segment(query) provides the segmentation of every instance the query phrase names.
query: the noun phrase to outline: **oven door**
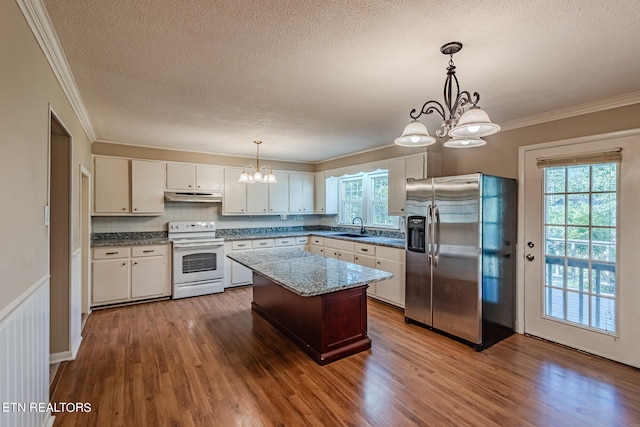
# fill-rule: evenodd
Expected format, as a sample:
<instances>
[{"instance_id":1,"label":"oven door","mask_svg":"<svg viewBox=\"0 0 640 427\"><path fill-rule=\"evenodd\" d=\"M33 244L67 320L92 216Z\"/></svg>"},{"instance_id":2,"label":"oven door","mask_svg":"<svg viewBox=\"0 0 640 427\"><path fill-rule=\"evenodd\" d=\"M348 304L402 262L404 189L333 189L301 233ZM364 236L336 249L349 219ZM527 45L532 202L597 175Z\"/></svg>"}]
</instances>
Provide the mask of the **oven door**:
<instances>
[{"instance_id":1,"label":"oven door","mask_svg":"<svg viewBox=\"0 0 640 427\"><path fill-rule=\"evenodd\" d=\"M214 280L223 278L224 266L224 246L223 242L201 242L197 243L174 243L173 270L173 279L174 285L179 284L206 281Z\"/></svg>"}]
</instances>

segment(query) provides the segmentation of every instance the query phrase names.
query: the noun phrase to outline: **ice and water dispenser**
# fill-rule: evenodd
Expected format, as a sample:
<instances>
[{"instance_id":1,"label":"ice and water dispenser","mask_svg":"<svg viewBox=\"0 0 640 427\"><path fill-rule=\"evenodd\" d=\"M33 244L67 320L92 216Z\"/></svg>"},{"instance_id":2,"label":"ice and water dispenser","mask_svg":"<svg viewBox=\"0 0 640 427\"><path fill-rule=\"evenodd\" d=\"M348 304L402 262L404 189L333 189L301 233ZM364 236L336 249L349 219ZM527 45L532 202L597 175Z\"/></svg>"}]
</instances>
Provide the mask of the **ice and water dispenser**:
<instances>
[{"instance_id":1,"label":"ice and water dispenser","mask_svg":"<svg viewBox=\"0 0 640 427\"><path fill-rule=\"evenodd\" d=\"M407 219L407 250L412 252L425 253L426 245L426 216L409 216Z\"/></svg>"}]
</instances>

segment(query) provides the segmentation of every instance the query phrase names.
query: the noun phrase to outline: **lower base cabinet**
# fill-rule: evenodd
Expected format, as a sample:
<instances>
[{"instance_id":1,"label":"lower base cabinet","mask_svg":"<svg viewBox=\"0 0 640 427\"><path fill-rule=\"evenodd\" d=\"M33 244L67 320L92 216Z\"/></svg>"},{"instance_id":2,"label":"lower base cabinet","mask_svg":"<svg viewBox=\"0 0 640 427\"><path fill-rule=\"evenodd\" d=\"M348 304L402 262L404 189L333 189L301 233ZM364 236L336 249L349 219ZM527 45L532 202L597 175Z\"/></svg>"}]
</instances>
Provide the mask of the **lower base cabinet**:
<instances>
[{"instance_id":1,"label":"lower base cabinet","mask_svg":"<svg viewBox=\"0 0 640 427\"><path fill-rule=\"evenodd\" d=\"M167 297L171 295L171 256L170 245L152 245L103 247L93 248L92 273L92 307L162 297Z\"/></svg>"}]
</instances>

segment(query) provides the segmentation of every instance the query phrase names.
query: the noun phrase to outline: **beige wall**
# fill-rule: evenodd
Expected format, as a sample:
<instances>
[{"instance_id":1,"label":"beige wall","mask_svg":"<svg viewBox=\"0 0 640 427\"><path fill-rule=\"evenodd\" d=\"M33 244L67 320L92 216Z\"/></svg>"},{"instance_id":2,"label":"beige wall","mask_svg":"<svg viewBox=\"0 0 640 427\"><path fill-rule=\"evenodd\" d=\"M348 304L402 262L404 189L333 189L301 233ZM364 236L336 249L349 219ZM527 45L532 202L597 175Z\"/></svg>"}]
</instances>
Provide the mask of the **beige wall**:
<instances>
[{"instance_id":1,"label":"beige wall","mask_svg":"<svg viewBox=\"0 0 640 427\"><path fill-rule=\"evenodd\" d=\"M230 166L243 167L249 164L255 165L255 158L246 158L194 152L177 150L155 148L104 142L94 142L92 145L92 153L96 155L106 155L122 157L166 161L207 164L226 166ZM265 160L261 160L261 165L266 164L276 170L286 170L295 171L314 172L315 166L309 163L305 163Z\"/></svg>"},{"instance_id":2,"label":"beige wall","mask_svg":"<svg viewBox=\"0 0 640 427\"><path fill-rule=\"evenodd\" d=\"M487 142L485 146L469 149L443 149L442 162L442 176L481 172L494 175L517 178L518 170L518 150L520 146L612 132L640 128L640 103L630 106L622 107L531 126L505 131L486 138Z\"/></svg>"},{"instance_id":3,"label":"beige wall","mask_svg":"<svg viewBox=\"0 0 640 427\"><path fill-rule=\"evenodd\" d=\"M3 60L0 69L0 125L1 133L0 177L3 187L0 217L0 239L3 243L0 258L0 310L8 306L30 287L48 274L49 257L48 228L44 224L44 207L48 202L48 148L50 105L58 118L71 134L73 147L72 178L72 251L79 247L78 205L79 163L91 170L90 143L16 2L3 0L0 4L0 56Z\"/></svg>"}]
</instances>

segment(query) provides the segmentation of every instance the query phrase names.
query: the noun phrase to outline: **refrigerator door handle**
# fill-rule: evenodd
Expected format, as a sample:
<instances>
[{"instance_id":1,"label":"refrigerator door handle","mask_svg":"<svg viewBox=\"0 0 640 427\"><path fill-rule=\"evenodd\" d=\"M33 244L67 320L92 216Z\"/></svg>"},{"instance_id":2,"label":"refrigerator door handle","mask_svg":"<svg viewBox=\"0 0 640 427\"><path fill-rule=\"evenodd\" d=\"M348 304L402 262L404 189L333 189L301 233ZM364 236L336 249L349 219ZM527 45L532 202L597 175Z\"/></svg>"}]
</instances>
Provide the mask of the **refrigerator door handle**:
<instances>
[{"instance_id":1,"label":"refrigerator door handle","mask_svg":"<svg viewBox=\"0 0 640 427\"><path fill-rule=\"evenodd\" d=\"M440 247L440 213L439 208L436 204L433 209L433 215L435 218L433 238L434 244L434 254L433 256L434 266L437 266L439 261Z\"/></svg>"},{"instance_id":2,"label":"refrigerator door handle","mask_svg":"<svg viewBox=\"0 0 640 427\"><path fill-rule=\"evenodd\" d=\"M433 212L432 205L428 205L427 218L428 223L426 229L427 234L426 238L427 242L428 265L433 265L433 254L432 256L433 250L432 244L433 242L432 238L433 232L432 234L433 220Z\"/></svg>"}]
</instances>

